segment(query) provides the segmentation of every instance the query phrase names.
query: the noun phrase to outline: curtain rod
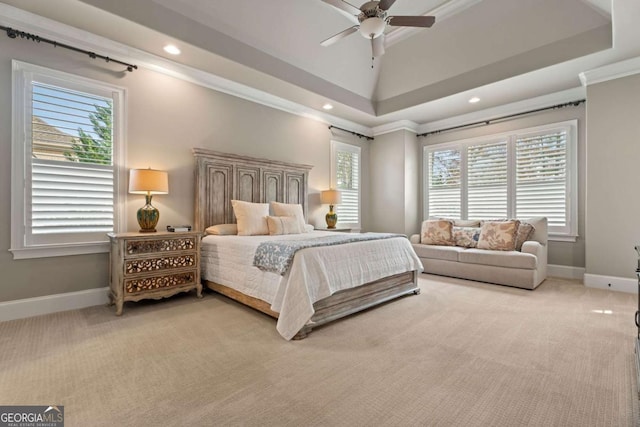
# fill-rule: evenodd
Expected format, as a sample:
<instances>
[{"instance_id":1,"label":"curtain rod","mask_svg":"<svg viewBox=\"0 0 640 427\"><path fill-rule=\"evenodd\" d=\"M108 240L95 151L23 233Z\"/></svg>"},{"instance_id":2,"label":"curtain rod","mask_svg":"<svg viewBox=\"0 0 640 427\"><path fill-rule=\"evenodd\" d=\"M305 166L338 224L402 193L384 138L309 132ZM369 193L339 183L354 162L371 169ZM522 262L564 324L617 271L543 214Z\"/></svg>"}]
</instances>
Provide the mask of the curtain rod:
<instances>
[{"instance_id":1,"label":"curtain rod","mask_svg":"<svg viewBox=\"0 0 640 427\"><path fill-rule=\"evenodd\" d=\"M103 59L107 62L114 62L123 65L127 67L127 71L132 72L139 67L138 66L111 58L89 51L48 39L36 35L21 31L8 27L0 26L0 30L6 31L8 38L14 39L18 37L27 39L28 40L32 40L39 43L44 42L52 45L55 47L61 47L70 50L88 55L90 58L94 59L98 58Z\"/></svg>"},{"instance_id":2,"label":"curtain rod","mask_svg":"<svg viewBox=\"0 0 640 427\"><path fill-rule=\"evenodd\" d=\"M369 136L352 131L335 126L331 125L327 126L330 130L335 128L336 129L349 133L356 136L360 138L364 138L367 140L374 140L374 138Z\"/></svg>"},{"instance_id":3,"label":"curtain rod","mask_svg":"<svg viewBox=\"0 0 640 427\"><path fill-rule=\"evenodd\" d=\"M564 108L570 106L578 106L581 104L586 102L586 99L577 100L565 103L537 109L524 112L507 115L500 117L471 123L452 127L424 133L416 135L419 137L425 137L430 135L474 126L481 125L488 125L494 122L499 121L530 114L547 110L554 109Z\"/></svg>"}]
</instances>

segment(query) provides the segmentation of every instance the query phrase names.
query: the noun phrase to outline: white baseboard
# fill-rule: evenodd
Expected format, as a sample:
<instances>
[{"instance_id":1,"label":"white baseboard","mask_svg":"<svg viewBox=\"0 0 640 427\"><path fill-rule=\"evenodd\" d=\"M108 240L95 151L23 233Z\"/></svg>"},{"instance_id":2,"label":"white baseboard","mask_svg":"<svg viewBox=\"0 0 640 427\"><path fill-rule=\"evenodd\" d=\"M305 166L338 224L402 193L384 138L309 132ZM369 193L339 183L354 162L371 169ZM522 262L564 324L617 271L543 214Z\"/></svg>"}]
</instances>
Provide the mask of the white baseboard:
<instances>
[{"instance_id":1,"label":"white baseboard","mask_svg":"<svg viewBox=\"0 0 640 427\"><path fill-rule=\"evenodd\" d=\"M547 267L548 276L568 279L572 279L583 280L585 273L585 268L569 266L561 265L557 265L549 264Z\"/></svg>"},{"instance_id":2,"label":"white baseboard","mask_svg":"<svg viewBox=\"0 0 640 427\"><path fill-rule=\"evenodd\" d=\"M110 292L108 287L93 289L24 299L4 302L0 302L0 321L5 321L35 316L57 312L70 310L105 304L109 302L108 293Z\"/></svg>"},{"instance_id":3,"label":"white baseboard","mask_svg":"<svg viewBox=\"0 0 640 427\"><path fill-rule=\"evenodd\" d=\"M584 283L586 287L610 290L638 294L638 283L637 279L633 279L611 276L607 276L591 274L584 274Z\"/></svg>"}]
</instances>

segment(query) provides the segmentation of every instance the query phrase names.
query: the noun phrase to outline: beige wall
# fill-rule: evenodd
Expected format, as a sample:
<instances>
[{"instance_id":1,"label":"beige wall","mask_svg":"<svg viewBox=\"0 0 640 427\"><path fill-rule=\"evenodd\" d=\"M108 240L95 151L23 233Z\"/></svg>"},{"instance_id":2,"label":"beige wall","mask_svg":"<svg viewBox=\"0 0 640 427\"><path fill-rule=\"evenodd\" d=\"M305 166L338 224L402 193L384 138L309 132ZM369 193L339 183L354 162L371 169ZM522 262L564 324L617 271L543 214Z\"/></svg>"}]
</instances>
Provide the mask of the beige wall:
<instances>
[{"instance_id":1,"label":"beige wall","mask_svg":"<svg viewBox=\"0 0 640 427\"><path fill-rule=\"evenodd\" d=\"M420 155L424 146L495 134L547 124L575 119L578 120L578 235L577 242L569 242L549 241L549 264L577 267L585 267L585 166L586 162L585 137L585 108L583 103L579 107L571 107L555 110L551 110L503 122L472 128L432 135L422 138L420 142L421 146ZM422 210L423 203L421 199L420 206Z\"/></svg>"},{"instance_id":2,"label":"beige wall","mask_svg":"<svg viewBox=\"0 0 640 427\"><path fill-rule=\"evenodd\" d=\"M418 143L416 134L403 130L377 136L370 144L370 150L369 163L371 172L370 177L370 220L367 225L370 231L385 232L395 232L409 235L415 233L419 225L418 193L420 165L418 153Z\"/></svg>"},{"instance_id":3,"label":"beige wall","mask_svg":"<svg viewBox=\"0 0 640 427\"><path fill-rule=\"evenodd\" d=\"M154 197L154 205L159 208L161 215L159 227L163 228L168 224L193 224L194 162L191 151L192 147L202 147L221 151L313 165L310 175L310 223L323 225L326 208L320 205L318 192L330 187L330 132L325 124L247 101L144 69L122 74L118 65L91 60L82 55L27 41L6 38L0 38L0 220L0 301L5 301L103 287L108 285L108 255L104 254L25 260L14 260L8 250L10 245L11 103L11 60L15 59L115 84L127 88L126 168L149 167L167 170L169 174L170 195ZM128 195L126 210L127 230L136 230L135 212L145 202L142 196ZM344 137L340 139L362 146L362 159L369 158L367 143L354 138ZM363 206L368 206L367 195L368 165L363 164ZM368 221L368 209L363 209L363 222Z\"/></svg>"},{"instance_id":4,"label":"beige wall","mask_svg":"<svg viewBox=\"0 0 640 427\"><path fill-rule=\"evenodd\" d=\"M586 272L590 274L634 278L637 256L633 248L640 243L640 166L640 73L632 76L593 85L587 88L588 101L587 108L587 175L586 238L588 243L586 255Z\"/></svg>"}]
</instances>

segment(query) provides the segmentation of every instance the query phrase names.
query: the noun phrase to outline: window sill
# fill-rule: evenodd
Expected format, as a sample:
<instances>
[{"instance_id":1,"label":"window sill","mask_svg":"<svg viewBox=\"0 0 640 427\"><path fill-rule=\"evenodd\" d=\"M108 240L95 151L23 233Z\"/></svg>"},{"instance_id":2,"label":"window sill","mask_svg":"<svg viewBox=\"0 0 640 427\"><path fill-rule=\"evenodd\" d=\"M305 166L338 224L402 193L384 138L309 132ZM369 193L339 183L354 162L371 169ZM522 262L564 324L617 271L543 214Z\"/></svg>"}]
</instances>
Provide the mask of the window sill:
<instances>
[{"instance_id":1,"label":"window sill","mask_svg":"<svg viewBox=\"0 0 640 427\"><path fill-rule=\"evenodd\" d=\"M49 257L68 256L101 253L105 253L109 252L109 242L93 242L95 243L77 244L51 245L34 246L22 248L13 248L8 250L13 254L13 260L20 259L45 258Z\"/></svg>"},{"instance_id":2,"label":"window sill","mask_svg":"<svg viewBox=\"0 0 640 427\"><path fill-rule=\"evenodd\" d=\"M548 239L549 241L568 242L576 242L578 236L564 235L557 235L550 234L548 235Z\"/></svg>"}]
</instances>

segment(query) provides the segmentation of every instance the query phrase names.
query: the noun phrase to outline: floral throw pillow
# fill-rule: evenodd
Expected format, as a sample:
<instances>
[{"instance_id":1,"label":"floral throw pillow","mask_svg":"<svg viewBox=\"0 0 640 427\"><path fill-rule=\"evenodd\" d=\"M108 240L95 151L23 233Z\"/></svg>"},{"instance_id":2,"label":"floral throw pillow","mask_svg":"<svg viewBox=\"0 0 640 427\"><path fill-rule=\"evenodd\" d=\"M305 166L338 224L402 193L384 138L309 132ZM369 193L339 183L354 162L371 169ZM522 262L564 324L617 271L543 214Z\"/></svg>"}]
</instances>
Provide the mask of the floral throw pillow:
<instances>
[{"instance_id":1,"label":"floral throw pillow","mask_svg":"<svg viewBox=\"0 0 640 427\"><path fill-rule=\"evenodd\" d=\"M421 244L438 245L445 245L450 246L454 244L452 237L453 222L446 220L427 220L422 223L421 234Z\"/></svg>"},{"instance_id":2,"label":"floral throw pillow","mask_svg":"<svg viewBox=\"0 0 640 427\"><path fill-rule=\"evenodd\" d=\"M507 251L515 251L517 231L521 221L515 220L508 221L485 221L482 226L477 246L478 249L483 249Z\"/></svg>"},{"instance_id":3,"label":"floral throw pillow","mask_svg":"<svg viewBox=\"0 0 640 427\"><path fill-rule=\"evenodd\" d=\"M477 227L459 227L455 226L452 228L453 240L456 246L470 248L476 248L479 238L481 229Z\"/></svg>"}]
</instances>

